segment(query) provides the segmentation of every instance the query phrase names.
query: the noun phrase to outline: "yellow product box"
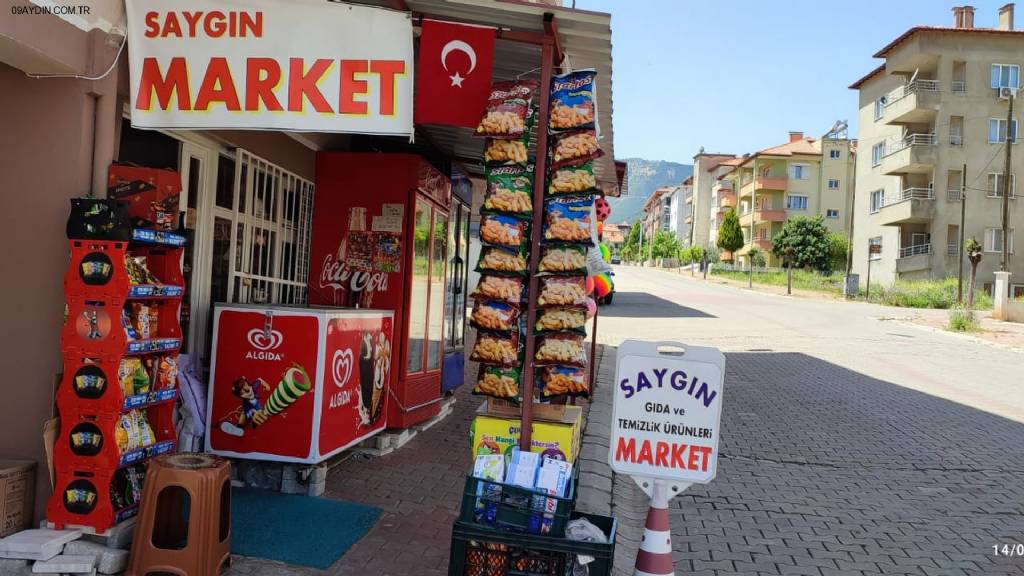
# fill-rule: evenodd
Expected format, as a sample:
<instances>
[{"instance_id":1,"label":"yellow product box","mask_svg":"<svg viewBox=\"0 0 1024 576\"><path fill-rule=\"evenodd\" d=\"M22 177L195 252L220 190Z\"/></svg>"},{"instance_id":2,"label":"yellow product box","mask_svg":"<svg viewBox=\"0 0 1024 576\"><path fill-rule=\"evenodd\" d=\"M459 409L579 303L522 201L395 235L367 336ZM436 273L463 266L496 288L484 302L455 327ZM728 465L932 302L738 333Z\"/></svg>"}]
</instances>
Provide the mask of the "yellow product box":
<instances>
[{"instance_id":1,"label":"yellow product box","mask_svg":"<svg viewBox=\"0 0 1024 576\"><path fill-rule=\"evenodd\" d=\"M582 421L582 407L568 406L560 420L534 420L532 426L531 451L571 462L574 462L580 448ZM485 413L486 404L478 410L471 427L471 447L474 456L484 454L501 454L508 455L519 442L521 423L519 417L498 416Z\"/></svg>"}]
</instances>

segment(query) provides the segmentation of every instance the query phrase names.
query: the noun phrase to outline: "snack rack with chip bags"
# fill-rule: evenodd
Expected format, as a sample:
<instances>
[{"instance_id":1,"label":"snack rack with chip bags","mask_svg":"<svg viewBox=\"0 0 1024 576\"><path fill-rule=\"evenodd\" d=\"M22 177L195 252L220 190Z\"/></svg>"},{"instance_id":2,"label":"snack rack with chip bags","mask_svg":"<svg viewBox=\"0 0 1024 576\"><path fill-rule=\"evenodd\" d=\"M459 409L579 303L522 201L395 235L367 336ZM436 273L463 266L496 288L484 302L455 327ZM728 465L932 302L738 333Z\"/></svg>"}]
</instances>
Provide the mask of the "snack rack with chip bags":
<instances>
[{"instance_id":1,"label":"snack rack with chip bags","mask_svg":"<svg viewBox=\"0 0 1024 576\"><path fill-rule=\"evenodd\" d=\"M55 397L62 424L54 449L55 489L47 507L47 518L55 527L86 526L100 533L136 514L144 477L145 462L153 456L174 451L176 442L173 412L177 395L177 355L183 338L179 316L184 288L181 262L185 238L169 231L136 228L129 241L88 238L70 238L70 262L64 278L66 315L61 338L64 372Z\"/></svg>"}]
</instances>

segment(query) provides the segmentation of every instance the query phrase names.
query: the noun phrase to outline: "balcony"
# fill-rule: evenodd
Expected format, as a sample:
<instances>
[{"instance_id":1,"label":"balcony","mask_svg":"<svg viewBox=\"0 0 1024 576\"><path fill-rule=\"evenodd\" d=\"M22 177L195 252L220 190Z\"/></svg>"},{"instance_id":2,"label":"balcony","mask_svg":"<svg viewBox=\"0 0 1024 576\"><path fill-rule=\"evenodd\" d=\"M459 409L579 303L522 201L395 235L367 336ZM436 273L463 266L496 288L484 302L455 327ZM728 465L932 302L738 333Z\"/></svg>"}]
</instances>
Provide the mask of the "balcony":
<instances>
[{"instance_id":1,"label":"balcony","mask_svg":"<svg viewBox=\"0 0 1024 576\"><path fill-rule=\"evenodd\" d=\"M786 217L786 210L764 209L758 209L754 211L746 213L740 217L740 222L741 226L750 226L755 219L757 223L771 222L784 222Z\"/></svg>"},{"instance_id":2,"label":"balcony","mask_svg":"<svg viewBox=\"0 0 1024 576\"><path fill-rule=\"evenodd\" d=\"M758 238L753 242L759 249L765 252L771 252L773 244L771 240L764 238ZM749 253L751 246L749 240L746 240L744 245L741 249L737 251L737 255L745 255Z\"/></svg>"},{"instance_id":3,"label":"balcony","mask_svg":"<svg viewBox=\"0 0 1024 576\"><path fill-rule=\"evenodd\" d=\"M885 109L885 123L893 125L919 123L933 123L938 111L941 85L938 80L929 80L919 79L904 85L894 90L888 95L888 99Z\"/></svg>"},{"instance_id":4,"label":"balcony","mask_svg":"<svg viewBox=\"0 0 1024 576\"><path fill-rule=\"evenodd\" d=\"M951 188L947 190L947 202L960 202L962 199L962 194L959 188Z\"/></svg>"},{"instance_id":5,"label":"balcony","mask_svg":"<svg viewBox=\"0 0 1024 576\"><path fill-rule=\"evenodd\" d=\"M906 188L900 192L884 198L882 207L879 213L879 223L883 225L894 225L920 223L927 223L933 219L935 210L934 203L934 191L930 188Z\"/></svg>"},{"instance_id":6,"label":"balcony","mask_svg":"<svg viewBox=\"0 0 1024 576\"><path fill-rule=\"evenodd\" d=\"M917 173L923 174L932 172L934 167L936 154L936 146L937 140L935 135L930 133L911 134L896 142L882 159L881 168L882 174L893 175Z\"/></svg>"},{"instance_id":7,"label":"balcony","mask_svg":"<svg viewBox=\"0 0 1024 576\"><path fill-rule=\"evenodd\" d=\"M736 196L731 193L727 193L719 192L717 204L718 210L720 212L725 212L730 209L734 209L736 205Z\"/></svg>"},{"instance_id":8,"label":"balcony","mask_svg":"<svg viewBox=\"0 0 1024 576\"><path fill-rule=\"evenodd\" d=\"M740 196L746 196L750 195L752 190L756 189L757 192L766 191L783 191L787 189L788 176L758 176L757 178L744 184L740 190Z\"/></svg>"},{"instance_id":9,"label":"balcony","mask_svg":"<svg viewBox=\"0 0 1024 576\"><path fill-rule=\"evenodd\" d=\"M959 256L959 247L958 243L947 243L947 256Z\"/></svg>"},{"instance_id":10,"label":"balcony","mask_svg":"<svg viewBox=\"0 0 1024 576\"><path fill-rule=\"evenodd\" d=\"M927 270L931 268L931 259L932 249L931 244L920 244L900 248L899 257L896 261L896 273L903 274Z\"/></svg>"}]
</instances>

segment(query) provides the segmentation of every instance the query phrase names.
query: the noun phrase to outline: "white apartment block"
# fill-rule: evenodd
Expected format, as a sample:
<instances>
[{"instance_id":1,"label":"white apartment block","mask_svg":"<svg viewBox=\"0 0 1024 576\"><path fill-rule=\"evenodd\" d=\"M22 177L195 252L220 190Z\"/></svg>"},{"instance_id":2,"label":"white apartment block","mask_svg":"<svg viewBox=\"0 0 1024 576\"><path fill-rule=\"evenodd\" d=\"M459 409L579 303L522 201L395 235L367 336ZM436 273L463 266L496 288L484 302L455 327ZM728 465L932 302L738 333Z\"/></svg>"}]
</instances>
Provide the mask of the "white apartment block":
<instances>
[{"instance_id":1,"label":"white apartment block","mask_svg":"<svg viewBox=\"0 0 1024 576\"><path fill-rule=\"evenodd\" d=\"M859 91L859 151L856 166L856 191L853 254L854 269L864 284L870 256L872 282L890 283L898 279L920 279L956 276L961 262L958 256L962 207L964 211L964 238L976 238L986 249L978 274L979 285L990 289L1000 265L1004 240L1010 245L1011 288L1018 294L1024 293L1024 263L1014 252L1014 228L1024 228L1024 211L1015 195L1015 174L1024 169L1024 149L1016 146L1017 124L1024 111L1024 103L1015 100L1013 119L1007 127L1008 99L1020 89L1020 69L1024 64L1024 31L1013 30L1013 4L1000 8L997 28L974 27L974 8L967 6L954 8L954 27L945 28L926 26L913 27L874 54L885 62L850 87ZM1010 176L1008 240L1003 238L1001 209L1006 133L1013 140ZM870 245L881 245L880 252L871 254ZM961 188L966 187L966 203L962 202ZM970 265L964 261L965 278Z\"/></svg>"}]
</instances>

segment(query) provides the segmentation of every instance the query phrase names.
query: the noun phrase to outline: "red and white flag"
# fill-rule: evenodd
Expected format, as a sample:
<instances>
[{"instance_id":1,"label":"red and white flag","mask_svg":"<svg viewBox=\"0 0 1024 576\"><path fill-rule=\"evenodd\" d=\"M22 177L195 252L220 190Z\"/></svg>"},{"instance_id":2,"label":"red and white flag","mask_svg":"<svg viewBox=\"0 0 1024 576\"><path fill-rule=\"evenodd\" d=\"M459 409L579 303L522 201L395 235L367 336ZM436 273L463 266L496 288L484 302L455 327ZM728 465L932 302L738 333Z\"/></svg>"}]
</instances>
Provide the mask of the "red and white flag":
<instances>
[{"instance_id":1,"label":"red and white flag","mask_svg":"<svg viewBox=\"0 0 1024 576\"><path fill-rule=\"evenodd\" d=\"M422 24L415 108L415 122L422 124L442 124L475 128L478 124L490 93L496 29L492 28L450 23L430 20L424 20Z\"/></svg>"}]
</instances>

